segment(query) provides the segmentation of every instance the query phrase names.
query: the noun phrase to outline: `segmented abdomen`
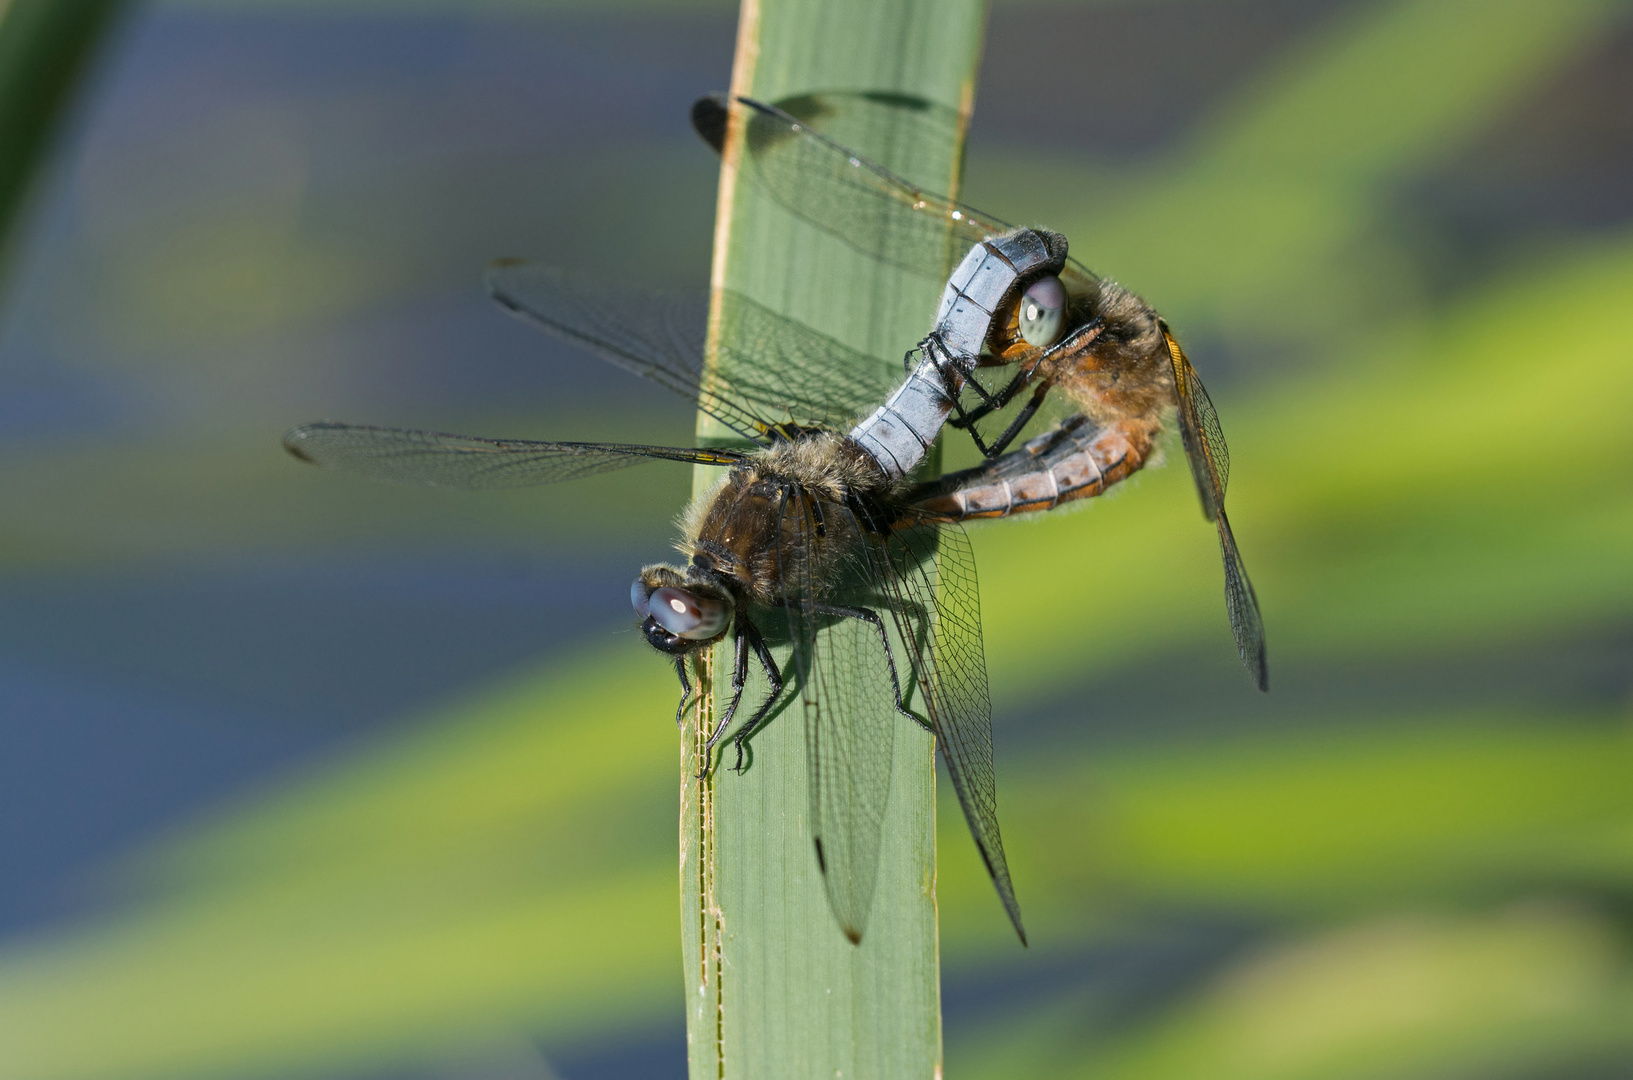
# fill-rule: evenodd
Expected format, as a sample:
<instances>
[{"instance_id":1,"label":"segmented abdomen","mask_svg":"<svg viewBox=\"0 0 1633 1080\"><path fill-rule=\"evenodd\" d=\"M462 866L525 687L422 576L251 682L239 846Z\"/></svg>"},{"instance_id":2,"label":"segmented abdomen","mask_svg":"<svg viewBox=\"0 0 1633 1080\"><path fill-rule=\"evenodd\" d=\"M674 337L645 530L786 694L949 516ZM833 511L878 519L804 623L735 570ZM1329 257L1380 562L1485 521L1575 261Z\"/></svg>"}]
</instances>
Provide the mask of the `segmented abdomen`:
<instances>
[{"instance_id":1,"label":"segmented abdomen","mask_svg":"<svg viewBox=\"0 0 1633 1080\"><path fill-rule=\"evenodd\" d=\"M879 466L888 479L897 481L918 465L934 441L952 409L954 397L962 386L963 373L951 363L933 336L925 341L921 361L883 405L854 428L849 435Z\"/></svg>"},{"instance_id":2,"label":"segmented abdomen","mask_svg":"<svg viewBox=\"0 0 1633 1080\"><path fill-rule=\"evenodd\" d=\"M912 506L925 515L948 522L1003 517L1018 513L1046 510L1066 502L1096 496L1143 467L1155 432L1140 424L1120 424L1107 428L1098 427L1084 415L1070 417L1062 426L1029 441L1024 446L977 467L948 474L919 487L908 496Z\"/></svg>"},{"instance_id":3,"label":"segmented abdomen","mask_svg":"<svg viewBox=\"0 0 1633 1080\"><path fill-rule=\"evenodd\" d=\"M942 428L967 378L980 361L981 350L992 322L1003 301L1012 297L1023 279L1045 272L1058 272L1064 265L1067 247L1063 236L1047 231L1021 228L974 243L948 281L937 314L935 327L921 344L921 360L885 404L851 430L850 436L875 460L889 480L899 480L918 466Z\"/></svg>"}]
</instances>

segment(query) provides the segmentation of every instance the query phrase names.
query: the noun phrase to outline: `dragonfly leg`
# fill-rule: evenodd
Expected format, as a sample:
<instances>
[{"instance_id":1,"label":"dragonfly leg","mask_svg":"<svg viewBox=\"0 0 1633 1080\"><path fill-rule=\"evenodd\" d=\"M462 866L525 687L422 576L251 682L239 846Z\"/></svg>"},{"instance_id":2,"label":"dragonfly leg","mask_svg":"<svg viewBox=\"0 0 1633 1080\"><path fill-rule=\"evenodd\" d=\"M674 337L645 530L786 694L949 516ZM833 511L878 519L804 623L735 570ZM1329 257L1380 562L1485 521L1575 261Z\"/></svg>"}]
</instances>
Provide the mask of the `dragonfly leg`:
<instances>
[{"instance_id":1,"label":"dragonfly leg","mask_svg":"<svg viewBox=\"0 0 1633 1080\"><path fill-rule=\"evenodd\" d=\"M747 674L748 652L748 640L743 630L743 626L740 621L734 635L734 659L731 684L732 694L728 705L704 747L705 760L697 778L701 779L707 775L713 764L713 749L729 726L743 696Z\"/></svg>"},{"instance_id":2,"label":"dragonfly leg","mask_svg":"<svg viewBox=\"0 0 1633 1080\"><path fill-rule=\"evenodd\" d=\"M1025 385L1033 377L1036 365L1016 374L1009 384L995 394L988 392L972 379L970 384L977 388L978 395L984 399L980 405L968 410L958 409L959 416L951 421L954 426L965 427L1004 407Z\"/></svg>"},{"instance_id":3,"label":"dragonfly leg","mask_svg":"<svg viewBox=\"0 0 1633 1080\"><path fill-rule=\"evenodd\" d=\"M744 634L761 665L771 689L754 714L733 739L737 755L733 770L741 773L744 767L743 763L745 742L760 726L780 696L784 683L776 664L757 628L751 623L743 623Z\"/></svg>"},{"instance_id":4,"label":"dragonfly leg","mask_svg":"<svg viewBox=\"0 0 1633 1080\"><path fill-rule=\"evenodd\" d=\"M903 601L898 603L897 610L902 613L907 624L913 627L911 643L914 661L910 674L923 688L924 682L920 679L917 658L928 657L930 630L930 619L923 607L917 604ZM903 622L898 621L899 628Z\"/></svg>"},{"instance_id":5,"label":"dragonfly leg","mask_svg":"<svg viewBox=\"0 0 1633 1080\"><path fill-rule=\"evenodd\" d=\"M676 711L676 718L677 728L684 729L683 713L691 695L692 689L685 670L686 658L678 655L675 659L676 670L683 693Z\"/></svg>"},{"instance_id":6,"label":"dragonfly leg","mask_svg":"<svg viewBox=\"0 0 1633 1080\"><path fill-rule=\"evenodd\" d=\"M913 362L914 353L921 353L933 362L944 383L943 391L952 399L956 411L962 412L957 403L963 388L968 387L984 402L987 409L1002 407L1001 403L994 404L994 398L979 381L971 376L979 358L968 358L968 367L962 366L937 333L932 333L906 354L904 362L910 374L918 367Z\"/></svg>"},{"instance_id":7,"label":"dragonfly leg","mask_svg":"<svg viewBox=\"0 0 1633 1080\"><path fill-rule=\"evenodd\" d=\"M961 402L955 401L956 416L948 423L968 431L978 450L984 457L993 458L1001 454L1036 413L1052 384L1052 380L1047 380L1034 392L1033 397L990 448L986 446L974 427L974 423L1007 406L1035 377L1044 357L1040 356L1024 370L1018 372L1006 386L995 394L985 392L974 379L969 381L986 400L968 411L963 408Z\"/></svg>"},{"instance_id":8,"label":"dragonfly leg","mask_svg":"<svg viewBox=\"0 0 1633 1080\"><path fill-rule=\"evenodd\" d=\"M949 422L952 426L966 430L982 456L989 458L995 456L997 452L988 449L974 425L975 421L992 410L986 405L979 406L971 410L965 410L960 399L954 396L953 402L954 416Z\"/></svg>"},{"instance_id":9,"label":"dragonfly leg","mask_svg":"<svg viewBox=\"0 0 1633 1080\"><path fill-rule=\"evenodd\" d=\"M1039 384L1028 404L1020 410L1011 423L985 454L989 458L995 458L1003 452L1038 411L1053 383L1046 380Z\"/></svg>"},{"instance_id":10,"label":"dragonfly leg","mask_svg":"<svg viewBox=\"0 0 1633 1080\"><path fill-rule=\"evenodd\" d=\"M819 614L857 619L869 623L879 635L884 652L891 680L896 710L930 732L934 733L934 726L907 708L902 697L896 664L883 621L876 612L869 608L813 603L812 610Z\"/></svg>"}]
</instances>

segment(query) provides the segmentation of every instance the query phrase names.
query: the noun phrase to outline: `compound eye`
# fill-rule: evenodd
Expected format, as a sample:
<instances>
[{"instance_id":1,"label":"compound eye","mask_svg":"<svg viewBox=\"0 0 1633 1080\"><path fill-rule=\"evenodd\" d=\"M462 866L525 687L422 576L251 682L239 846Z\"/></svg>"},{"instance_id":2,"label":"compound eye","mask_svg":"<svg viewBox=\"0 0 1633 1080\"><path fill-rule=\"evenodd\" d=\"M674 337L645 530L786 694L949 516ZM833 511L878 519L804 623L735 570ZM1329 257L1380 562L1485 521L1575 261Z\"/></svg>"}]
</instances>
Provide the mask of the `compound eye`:
<instances>
[{"instance_id":1,"label":"compound eye","mask_svg":"<svg viewBox=\"0 0 1633 1080\"><path fill-rule=\"evenodd\" d=\"M712 598L700 597L680 589L665 587L653 590L646 601L650 617L670 633L687 640L704 641L717 637L725 630L730 618L730 606Z\"/></svg>"},{"instance_id":2,"label":"compound eye","mask_svg":"<svg viewBox=\"0 0 1633 1080\"><path fill-rule=\"evenodd\" d=\"M1027 343L1040 348L1051 346L1059 340L1064 330L1068 309L1067 293L1057 276L1047 275L1032 283L1021 296L1019 312L1019 328L1021 336Z\"/></svg>"},{"instance_id":3,"label":"compound eye","mask_svg":"<svg viewBox=\"0 0 1633 1080\"><path fill-rule=\"evenodd\" d=\"M644 619L650 615L649 600L652 590L641 578L637 577L632 583L630 589L630 598L634 609L637 615Z\"/></svg>"}]
</instances>

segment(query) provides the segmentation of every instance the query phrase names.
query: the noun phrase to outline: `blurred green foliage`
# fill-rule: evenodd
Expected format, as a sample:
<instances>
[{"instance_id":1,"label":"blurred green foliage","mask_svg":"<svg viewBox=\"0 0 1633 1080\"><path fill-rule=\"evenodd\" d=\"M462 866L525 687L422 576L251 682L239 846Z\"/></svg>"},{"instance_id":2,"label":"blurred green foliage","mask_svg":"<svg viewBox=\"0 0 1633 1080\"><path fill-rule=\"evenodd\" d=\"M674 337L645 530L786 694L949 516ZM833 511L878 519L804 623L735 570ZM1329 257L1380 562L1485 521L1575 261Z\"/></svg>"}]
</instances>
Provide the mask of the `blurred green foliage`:
<instances>
[{"instance_id":1,"label":"blurred green foliage","mask_svg":"<svg viewBox=\"0 0 1633 1080\"><path fill-rule=\"evenodd\" d=\"M1414 276L1407 237L1389 221L1396 185L1438 163L1547 72L1571 64L1620 11L1592 3L1406 1L1356 7L1251 87L1164 160L1117 167L1060 156L1016 167L971 148L971 202L1066 230L1085 262L1136 287L1187 328L1230 348L1283 358L1277 379L1215 389L1233 454L1232 514L1270 631L1273 697L1258 703L1209 689L1180 733L1126 730L1096 690L1126 671L1179 682L1196 657L1229 652L1215 551L1183 467L1148 471L1097 507L975 529L996 713L1049 725L1048 741L1000 728L1000 802L1033 950L1016 951L951 800L942 799L939 892L948 993L1033 979L1053 961L1153 939L1185 919L1245 928L1213 962L1131 1007L1092 986L987 1003L947 1028L952 1075L1180 1078L1569 1077L1633 1061L1633 744L1628 702L1444 701L1410 709L1307 692L1335 670L1373 681L1487 650L1524 665L1527 643L1624 627L1633 606L1633 350L1622 305L1633 288L1633 235L1559 238L1448 298ZM549 1042L611 1038L677 1012L673 688L663 665L628 641L576 650L242 806L129 864L130 902L113 915L8 945L0 959L0 1036L8 1074L36 1078L170 1076L364 1066L525 1030ZM61 454L1 478L10 558L46 560L291 542L294 510L356 494L249 456L189 454L196 475L171 505L151 506L139 479L191 447L141 445L113 465ZM58 491L92 479L130 524L119 536L89 534L52 508ZM508 497L459 502L460 519L514 535L572 527ZM389 492L365 529L390 536L428 496ZM1291 685L1297 716L1214 726L1212 712L1271 712Z\"/></svg>"},{"instance_id":2,"label":"blurred green foliage","mask_svg":"<svg viewBox=\"0 0 1633 1080\"><path fill-rule=\"evenodd\" d=\"M119 0L11 0L0 7L0 256L7 250L13 218L46 149L55 125L84 66L120 5Z\"/></svg>"}]
</instances>

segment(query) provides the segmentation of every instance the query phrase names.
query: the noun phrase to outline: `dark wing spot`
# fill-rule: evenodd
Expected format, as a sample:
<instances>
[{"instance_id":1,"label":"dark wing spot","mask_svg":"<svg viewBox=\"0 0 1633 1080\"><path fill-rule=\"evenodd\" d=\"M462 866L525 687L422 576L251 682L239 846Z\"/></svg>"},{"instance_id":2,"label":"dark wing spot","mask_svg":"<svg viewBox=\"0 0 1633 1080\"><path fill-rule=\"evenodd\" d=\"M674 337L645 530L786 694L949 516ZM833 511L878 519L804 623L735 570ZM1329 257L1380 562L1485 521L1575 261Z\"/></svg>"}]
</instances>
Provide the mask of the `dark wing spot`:
<instances>
[{"instance_id":1,"label":"dark wing spot","mask_svg":"<svg viewBox=\"0 0 1633 1080\"><path fill-rule=\"evenodd\" d=\"M283 445L286 451L297 460L308 464L317 465L316 460L308 454L300 444L298 436L291 435L284 438Z\"/></svg>"},{"instance_id":2,"label":"dark wing spot","mask_svg":"<svg viewBox=\"0 0 1633 1080\"><path fill-rule=\"evenodd\" d=\"M862 91L859 96L866 100L891 107L918 112L928 112L932 104L923 97L898 92L882 91Z\"/></svg>"},{"instance_id":3,"label":"dark wing spot","mask_svg":"<svg viewBox=\"0 0 1633 1080\"><path fill-rule=\"evenodd\" d=\"M691 123L698 135L718 154L722 153L728 120L728 110L724 99L715 94L698 99L693 105L691 111Z\"/></svg>"}]
</instances>

